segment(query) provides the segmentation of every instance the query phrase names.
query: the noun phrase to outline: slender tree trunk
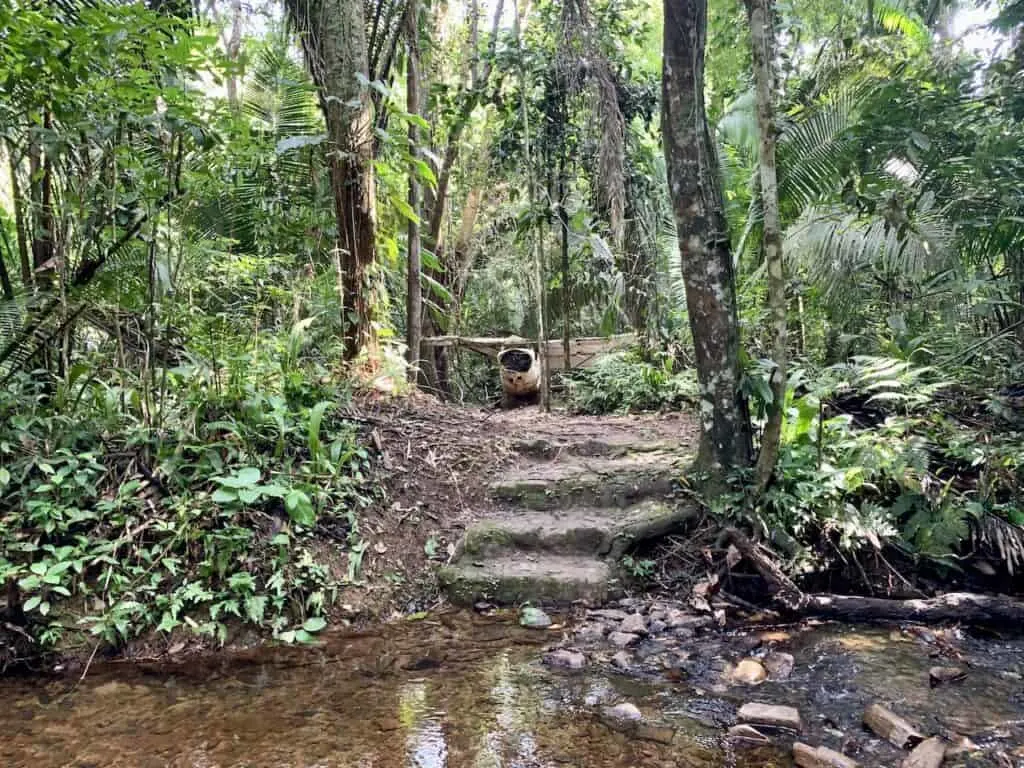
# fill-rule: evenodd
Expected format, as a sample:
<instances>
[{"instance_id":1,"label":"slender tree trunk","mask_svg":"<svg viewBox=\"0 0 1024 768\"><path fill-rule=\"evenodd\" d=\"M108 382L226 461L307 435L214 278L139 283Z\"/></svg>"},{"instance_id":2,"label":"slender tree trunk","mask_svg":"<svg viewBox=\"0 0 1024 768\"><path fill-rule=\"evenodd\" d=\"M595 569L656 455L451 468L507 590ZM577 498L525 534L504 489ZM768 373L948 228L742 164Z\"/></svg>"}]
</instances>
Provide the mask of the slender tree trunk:
<instances>
[{"instance_id":1,"label":"slender tree trunk","mask_svg":"<svg viewBox=\"0 0 1024 768\"><path fill-rule=\"evenodd\" d=\"M425 245L433 254L442 269L426 269L427 275L450 291L452 284L450 261L445 255L444 228L452 172L459 155L462 134L476 108L479 104L489 81L500 30L504 0L497 0L488 41L488 55L476 77L471 78L469 87L461 95L461 108L450 129L440 166L436 169L437 183L424 208L428 210ZM441 394L448 394L448 348L435 347L430 359L423 359L425 376L430 387ZM444 317L433 318L432 313L423 312L423 334L429 336L447 333L449 329ZM445 310L444 302L438 297L438 304ZM475 49L470 56L476 56Z\"/></svg>"},{"instance_id":2,"label":"slender tree trunk","mask_svg":"<svg viewBox=\"0 0 1024 768\"><path fill-rule=\"evenodd\" d=\"M406 306L407 338L407 358L412 372L418 370L421 353L422 309L421 259L419 221L415 218L409 221L407 244L407 302ZM418 16L415 0L410 0L407 15L407 112L412 115L420 115L419 76ZM420 192L416 166L412 162L409 172L408 204L417 218L420 212ZM418 126L410 120L408 129L409 155L415 159L418 151Z\"/></svg>"},{"instance_id":3,"label":"slender tree trunk","mask_svg":"<svg viewBox=\"0 0 1024 768\"><path fill-rule=\"evenodd\" d=\"M240 55L243 9L241 0L231 0L231 25L229 35L225 43L225 51L227 59L234 65L238 63ZM239 108L238 77L233 71L229 76L226 83L226 92L229 103L233 110Z\"/></svg>"},{"instance_id":4,"label":"slender tree trunk","mask_svg":"<svg viewBox=\"0 0 1024 768\"><path fill-rule=\"evenodd\" d=\"M35 223L31 240L32 266L34 278L39 285L52 288L52 280L56 272L54 237L55 224L53 214L53 171L52 162L43 149L36 141L32 140L29 153L30 163L30 194L32 202L32 216ZM46 130L50 130L52 126L52 118L48 111L43 115L43 125Z\"/></svg>"},{"instance_id":5,"label":"slender tree trunk","mask_svg":"<svg viewBox=\"0 0 1024 768\"><path fill-rule=\"evenodd\" d=\"M558 216L560 224L561 244L561 276L563 335L562 341L563 351L563 374L567 374L571 368L571 325L572 315L571 268L569 252L569 226L568 215L565 208L566 186L566 169L565 148L563 144L559 164L558 195Z\"/></svg>"},{"instance_id":6,"label":"slender tree trunk","mask_svg":"<svg viewBox=\"0 0 1024 768\"><path fill-rule=\"evenodd\" d=\"M776 135L773 100L774 88L773 66L775 46L773 22L773 0L746 0L751 37L760 141L759 168L763 214L763 245L767 276L767 290L773 337L774 369L771 376L772 401L768 408L755 475L755 496L759 496L771 480L779 454L785 402L787 375L787 319L784 270L776 162Z\"/></svg>"},{"instance_id":7,"label":"slender tree trunk","mask_svg":"<svg viewBox=\"0 0 1024 768\"><path fill-rule=\"evenodd\" d=\"M668 179L677 226L682 268L699 382L702 432L699 463L719 482L730 469L750 465L751 439L748 411L740 389L739 334L733 268L714 146L707 124L704 100L704 71L707 18L707 0L664 0L664 55L662 121Z\"/></svg>"},{"instance_id":8,"label":"slender tree trunk","mask_svg":"<svg viewBox=\"0 0 1024 768\"><path fill-rule=\"evenodd\" d=\"M461 308L474 258L472 243L475 226L483 200L483 190L479 187L472 187L469 191L462 209L459 229L454 243L453 254L454 277L451 281L451 291L453 298L451 306L451 315L455 321L453 327L457 334L461 315Z\"/></svg>"},{"instance_id":9,"label":"slender tree trunk","mask_svg":"<svg viewBox=\"0 0 1024 768\"><path fill-rule=\"evenodd\" d=\"M341 311L345 358L351 360L363 349L373 352L376 345L371 277L375 259L375 210L373 169L372 110L370 98L358 77L369 77L363 0L285 0L288 10L300 31L307 64L317 87L327 129L327 150L337 226L344 294Z\"/></svg>"},{"instance_id":10,"label":"slender tree trunk","mask_svg":"<svg viewBox=\"0 0 1024 768\"><path fill-rule=\"evenodd\" d=\"M33 281L32 270L28 241L25 205L19 174L19 163L15 154L15 146L9 142L7 147L12 196L20 271L23 285L26 290L31 290Z\"/></svg>"},{"instance_id":11,"label":"slender tree trunk","mask_svg":"<svg viewBox=\"0 0 1024 768\"><path fill-rule=\"evenodd\" d=\"M540 380L540 404L543 411L550 411L550 392L548 376L547 339L544 306L545 284L544 286L542 233L538 226L534 233L533 262L532 266L533 278L537 291L535 309L537 316L538 338L538 357ZM537 203L537 176L531 151L531 137L526 90L526 79L525 64L521 64L520 72L521 94L521 113L523 129L523 153L528 175L528 191L531 210ZM522 55L522 42L519 25L519 10L517 5L516 10L515 34L520 53ZM524 61L520 54L520 62Z\"/></svg>"},{"instance_id":12,"label":"slender tree trunk","mask_svg":"<svg viewBox=\"0 0 1024 768\"><path fill-rule=\"evenodd\" d=\"M14 291L8 270L4 254L0 253L0 295L4 300L9 301L13 300L14 296ZM0 232L0 236L7 241L7 237L6 232ZM5 242L6 250L9 250L9 241Z\"/></svg>"}]
</instances>

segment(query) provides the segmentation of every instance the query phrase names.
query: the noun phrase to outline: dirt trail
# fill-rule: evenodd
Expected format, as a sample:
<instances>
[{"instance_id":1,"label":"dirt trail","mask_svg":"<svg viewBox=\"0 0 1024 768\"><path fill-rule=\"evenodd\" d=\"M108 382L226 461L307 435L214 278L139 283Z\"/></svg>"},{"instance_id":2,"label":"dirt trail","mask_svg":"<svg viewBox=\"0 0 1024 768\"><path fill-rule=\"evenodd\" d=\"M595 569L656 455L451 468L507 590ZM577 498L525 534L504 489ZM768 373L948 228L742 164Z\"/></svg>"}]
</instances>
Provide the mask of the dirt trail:
<instances>
[{"instance_id":1,"label":"dirt trail","mask_svg":"<svg viewBox=\"0 0 1024 768\"><path fill-rule=\"evenodd\" d=\"M433 573L438 569L450 596L461 602L485 599L495 602L564 602L584 598L598 602L615 590L615 573L611 565L634 537L673 523L678 513L671 493L697 440L699 425L687 414L594 417L542 412L536 408L501 411L444 404L424 395L405 398L360 401L350 414L363 425L380 454L380 483L386 490L386 501L361 512L361 534L369 544L363 558L364 584L342 596L352 615L370 618L392 608L405 611L430 607L436 584Z\"/></svg>"},{"instance_id":2,"label":"dirt trail","mask_svg":"<svg viewBox=\"0 0 1024 768\"><path fill-rule=\"evenodd\" d=\"M685 415L660 416L584 417L524 410L488 414L478 439L501 447L506 460L476 480L475 496L480 514L470 520L449 564L439 570L439 578L452 602L467 604L484 601L506 604L564 604L579 600L600 604L619 591L617 560L636 541L670 531L687 520L697 510L674 493L690 459L697 432L695 423Z\"/></svg>"}]
</instances>

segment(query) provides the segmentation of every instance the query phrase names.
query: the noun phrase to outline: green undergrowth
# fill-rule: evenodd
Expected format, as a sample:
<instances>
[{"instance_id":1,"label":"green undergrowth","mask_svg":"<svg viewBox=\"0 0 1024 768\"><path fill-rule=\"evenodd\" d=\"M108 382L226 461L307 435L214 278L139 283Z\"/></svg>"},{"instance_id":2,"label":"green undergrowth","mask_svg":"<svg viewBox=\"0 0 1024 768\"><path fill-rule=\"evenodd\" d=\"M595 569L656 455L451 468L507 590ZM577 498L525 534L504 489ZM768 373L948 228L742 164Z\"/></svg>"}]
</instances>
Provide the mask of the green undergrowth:
<instances>
[{"instance_id":1,"label":"green undergrowth","mask_svg":"<svg viewBox=\"0 0 1024 768\"><path fill-rule=\"evenodd\" d=\"M992 388L974 390L946 383L937 371L895 359L858 358L850 364L828 368L812 376L798 368L791 378L777 479L760 501L750 523L790 558L790 567L796 573L843 565L867 553L894 548L912 562L926 561L948 572L959 572L968 556L986 556L1012 575L1024 570L1024 420L1024 409ZM720 500L723 514L745 507L738 496Z\"/></svg>"},{"instance_id":2,"label":"green undergrowth","mask_svg":"<svg viewBox=\"0 0 1024 768\"><path fill-rule=\"evenodd\" d=\"M41 648L66 647L91 637L116 647L148 631L185 630L224 642L231 626L247 624L287 642L309 642L326 623L325 616L339 584L357 579L363 547L359 532L360 511L373 502L376 493L369 477L371 459L354 425L340 414L349 395L318 369L299 363L287 340L278 347L225 362L218 371L198 362L183 362L153 380L80 362L62 379L40 372L16 375L0 393L0 582L7 584L5 615L25 628Z\"/></svg>"},{"instance_id":3,"label":"green undergrowth","mask_svg":"<svg viewBox=\"0 0 1024 768\"><path fill-rule=\"evenodd\" d=\"M673 359L666 354L646 352L638 348L603 355L590 367L575 371L566 379L566 401L570 409L577 413L594 415L678 409L696 403L699 393L694 370L675 371Z\"/></svg>"}]
</instances>

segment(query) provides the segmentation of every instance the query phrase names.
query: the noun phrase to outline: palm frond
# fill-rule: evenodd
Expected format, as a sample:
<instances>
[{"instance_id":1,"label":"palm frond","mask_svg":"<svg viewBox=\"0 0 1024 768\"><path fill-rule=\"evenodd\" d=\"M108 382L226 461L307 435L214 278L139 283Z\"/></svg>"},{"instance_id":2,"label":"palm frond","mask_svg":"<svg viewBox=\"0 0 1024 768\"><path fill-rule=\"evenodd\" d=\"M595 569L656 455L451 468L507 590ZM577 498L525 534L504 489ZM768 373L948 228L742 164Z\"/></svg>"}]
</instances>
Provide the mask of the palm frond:
<instances>
[{"instance_id":1,"label":"palm frond","mask_svg":"<svg viewBox=\"0 0 1024 768\"><path fill-rule=\"evenodd\" d=\"M854 145L854 130L862 112L862 108L871 89L869 85L855 82L838 90L810 106L799 107L782 122L778 148L779 186L780 200L785 207L801 209L836 193L844 180Z\"/></svg>"},{"instance_id":2,"label":"palm frond","mask_svg":"<svg viewBox=\"0 0 1024 768\"><path fill-rule=\"evenodd\" d=\"M820 284L832 299L857 300L850 288L856 286L869 290L863 279L873 274L910 282L922 280L932 272L951 267L956 233L941 211L935 209L929 198L920 202L912 220L898 226L881 212L862 214L837 206L808 206L785 234L784 252L795 265L806 270L811 280Z\"/></svg>"}]
</instances>

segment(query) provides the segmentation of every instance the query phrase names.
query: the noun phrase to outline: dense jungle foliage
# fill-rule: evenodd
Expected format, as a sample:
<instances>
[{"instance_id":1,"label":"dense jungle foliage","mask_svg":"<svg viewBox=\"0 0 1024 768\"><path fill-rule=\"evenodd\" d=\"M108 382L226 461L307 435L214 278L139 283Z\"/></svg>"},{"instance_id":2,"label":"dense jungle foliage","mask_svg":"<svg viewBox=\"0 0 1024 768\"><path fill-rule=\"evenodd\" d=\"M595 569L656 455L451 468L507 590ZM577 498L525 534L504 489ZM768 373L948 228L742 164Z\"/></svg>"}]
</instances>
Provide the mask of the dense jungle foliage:
<instances>
[{"instance_id":1,"label":"dense jungle foliage","mask_svg":"<svg viewBox=\"0 0 1024 768\"><path fill-rule=\"evenodd\" d=\"M14 0L0 8L0 562L4 621L43 646L71 647L92 635L115 647L147 631L184 629L223 640L232 621L264 628L286 642L309 642L324 627L338 587L360 579L362 510L384 501L370 444L350 406L365 391L403 396L417 387L455 402L488 403L499 395L495 362L470 351L422 344L422 338L449 335L564 339L634 332L636 347L553 378L559 405L587 414L685 408L712 411L701 347L706 319L680 255L692 234L672 198L680 187L662 133L664 20L707 11L707 60L702 94L716 163L708 183L726 224L723 244L734 274L742 404L757 440L779 402L773 383L781 338L788 360L779 449L770 483L758 485L746 460L728 468L732 491L711 500L714 510L745 520L788 554L794 571L894 548L909 560L956 572L967 554L983 554L992 576L1019 573L1024 562L1024 4L1018 0L758 0L771 14L770 100L777 184L767 196L749 13L737 0L592 0L438 3L410 0L54 0ZM772 323L769 248L779 230L787 337Z\"/></svg>"}]
</instances>

